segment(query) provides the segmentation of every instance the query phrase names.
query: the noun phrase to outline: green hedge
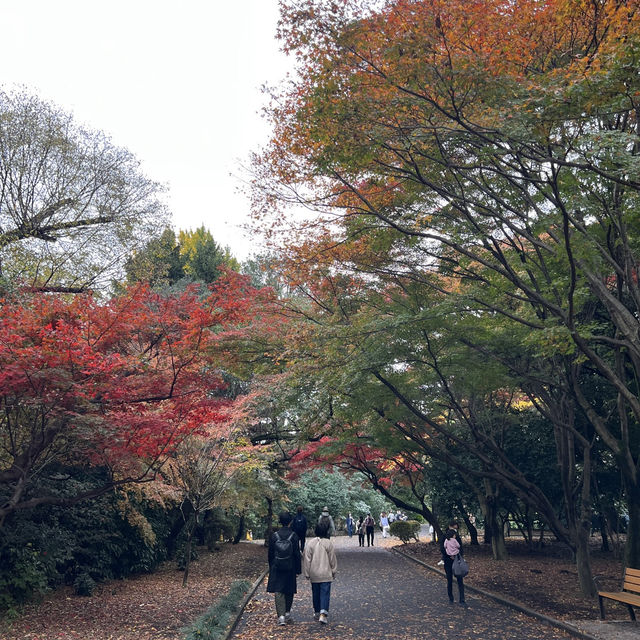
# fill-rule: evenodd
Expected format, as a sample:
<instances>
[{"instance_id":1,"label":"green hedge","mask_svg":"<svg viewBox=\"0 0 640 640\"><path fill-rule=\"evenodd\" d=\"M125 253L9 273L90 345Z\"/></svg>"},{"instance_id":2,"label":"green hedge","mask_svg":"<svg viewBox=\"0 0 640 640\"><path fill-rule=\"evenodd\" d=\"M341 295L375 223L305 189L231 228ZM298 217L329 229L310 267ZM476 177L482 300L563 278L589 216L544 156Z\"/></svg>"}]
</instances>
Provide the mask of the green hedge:
<instances>
[{"instance_id":1,"label":"green hedge","mask_svg":"<svg viewBox=\"0 0 640 640\"><path fill-rule=\"evenodd\" d=\"M390 526L390 534L400 539L403 543L407 543L412 539L419 540L418 534L420 529L420 522L413 520L408 520L404 521L400 520L395 520Z\"/></svg>"}]
</instances>

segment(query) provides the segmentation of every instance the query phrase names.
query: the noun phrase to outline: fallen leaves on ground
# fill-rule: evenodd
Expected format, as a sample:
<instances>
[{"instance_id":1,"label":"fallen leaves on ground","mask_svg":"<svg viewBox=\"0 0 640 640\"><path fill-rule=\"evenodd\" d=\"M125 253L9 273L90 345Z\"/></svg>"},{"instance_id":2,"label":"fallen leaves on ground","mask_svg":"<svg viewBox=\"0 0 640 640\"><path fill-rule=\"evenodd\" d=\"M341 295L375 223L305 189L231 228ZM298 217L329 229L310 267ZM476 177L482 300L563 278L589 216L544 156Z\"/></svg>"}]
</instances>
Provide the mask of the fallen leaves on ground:
<instances>
[{"instance_id":1,"label":"fallen leaves on ground","mask_svg":"<svg viewBox=\"0 0 640 640\"><path fill-rule=\"evenodd\" d=\"M182 587L183 573L177 570L175 563L165 563L156 573L103 584L89 598L74 595L71 588L63 588L46 595L42 602L29 605L22 616L7 627L0 627L1 640L180 640L184 637L179 631L227 593L233 581L243 579L253 582L266 567L266 551L264 547L248 543L235 544L223 544L217 552L200 551L200 559L192 563L187 587Z\"/></svg>"},{"instance_id":2,"label":"fallen leaves on ground","mask_svg":"<svg viewBox=\"0 0 640 640\"><path fill-rule=\"evenodd\" d=\"M598 598L583 596L580 590L576 566L571 560L567 549L554 542L549 542L540 550L530 550L523 540L507 540L509 559L499 562L493 560L490 545L473 546L464 544L465 557L470 564L470 574L465 580L465 584L483 589L520 603L538 612L560 620L599 619ZM594 575L602 576L615 591L621 587L622 565L620 559L616 559L612 552L603 553L596 546L592 551L592 568ZM397 548L435 567L440 557L439 549L434 544L412 543ZM627 608L613 602L607 602L607 617L613 619L628 619Z\"/></svg>"}]
</instances>

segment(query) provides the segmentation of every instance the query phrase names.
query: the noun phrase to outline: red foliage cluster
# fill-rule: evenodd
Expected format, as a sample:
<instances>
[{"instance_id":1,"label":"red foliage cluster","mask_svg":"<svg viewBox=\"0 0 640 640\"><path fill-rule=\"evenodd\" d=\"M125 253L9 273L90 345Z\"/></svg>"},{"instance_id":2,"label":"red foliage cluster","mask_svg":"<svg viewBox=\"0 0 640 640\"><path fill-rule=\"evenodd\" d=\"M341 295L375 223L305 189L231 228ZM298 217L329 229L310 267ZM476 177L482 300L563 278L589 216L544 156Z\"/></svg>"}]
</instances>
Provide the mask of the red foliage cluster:
<instances>
[{"instance_id":1,"label":"red foliage cluster","mask_svg":"<svg viewBox=\"0 0 640 640\"><path fill-rule=\"evenodd\" d=\"M224 341L251 317L258 294L240 275L229 273L212 287L207 298L202 299L194 288L177 295L162 295L145 286L136 286L104 304L89 294L69 298L29 292L0 301L0 440L5 453L0 459L0 481L13 486L13 499L0 510L4 516L22 500L23 489L37 470L50 461L102 465L112 470L115 479L137 479L151 473L185 435L204 431L225 421L229 403L219 371L224 365Z\"/></svg>"}]
</instances>

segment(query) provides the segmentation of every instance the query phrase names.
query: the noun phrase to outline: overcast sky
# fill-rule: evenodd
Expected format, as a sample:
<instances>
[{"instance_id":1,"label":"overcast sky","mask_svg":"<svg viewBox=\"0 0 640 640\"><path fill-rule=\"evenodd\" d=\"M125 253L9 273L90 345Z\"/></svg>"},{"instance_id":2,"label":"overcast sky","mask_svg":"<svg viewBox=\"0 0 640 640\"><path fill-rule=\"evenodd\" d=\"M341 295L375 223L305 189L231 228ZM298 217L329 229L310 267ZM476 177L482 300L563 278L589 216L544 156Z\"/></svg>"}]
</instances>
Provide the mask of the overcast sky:
<instances>
[{"instance_id":1,"label":"overcast sky","mask_svg":"<svg viewBox=\"0 0 640 640\"><path fill-rule=\"evenodd\" d=\"M248 203L238 192L240 163L267 138L267 126L258 113L265 100L259 89L266 82L273 84L284 77L290 63L280 51L275 36L278 15L277 0L109 0L0 0L2 31L0 38L0 81L6 88L19 83L74 114L79 122L108 133L116 144L126 147L140 159L146 175L169 186L168 204L173 214L176 228L194 228L204 223L221 245L228 245L240 260L258 249L237 226L247 217Z\"/></svg>"}]
</instances>

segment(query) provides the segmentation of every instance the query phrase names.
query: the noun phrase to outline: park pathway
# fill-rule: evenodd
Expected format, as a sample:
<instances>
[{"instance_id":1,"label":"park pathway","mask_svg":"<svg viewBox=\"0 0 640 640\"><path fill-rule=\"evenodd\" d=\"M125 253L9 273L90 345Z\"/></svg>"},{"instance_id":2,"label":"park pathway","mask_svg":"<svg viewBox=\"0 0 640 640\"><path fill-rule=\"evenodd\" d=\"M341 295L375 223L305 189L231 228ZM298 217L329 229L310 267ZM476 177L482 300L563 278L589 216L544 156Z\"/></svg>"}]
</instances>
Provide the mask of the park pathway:
<instances>
[{"instance_id":1,"label":"park pathway","mask_svg":"<svg viewBox=\"0 0 640 640\"><path fill-rule=\"evenodd\" d=\"M572 637L567 634L474 593L466 593L467 607L448 603L445 578L434 574L427 574L412 562L380 546L358 548L356 539L335 538L339 572L332 588L329 624L325 626L313 620L310 586L302 576L298 576L298 589L292 609L295 624L279 627L276 622L273 594L266 594L266 579L260 586L244 612L231 638L235 640L264 640L282 637L288 640L312 639L407 640L431 638L439 640L464 640L469 638L487 640L547 640ZM457 597L457 589L454 582L454 593Z\"/></svg>"}]
</instances>

